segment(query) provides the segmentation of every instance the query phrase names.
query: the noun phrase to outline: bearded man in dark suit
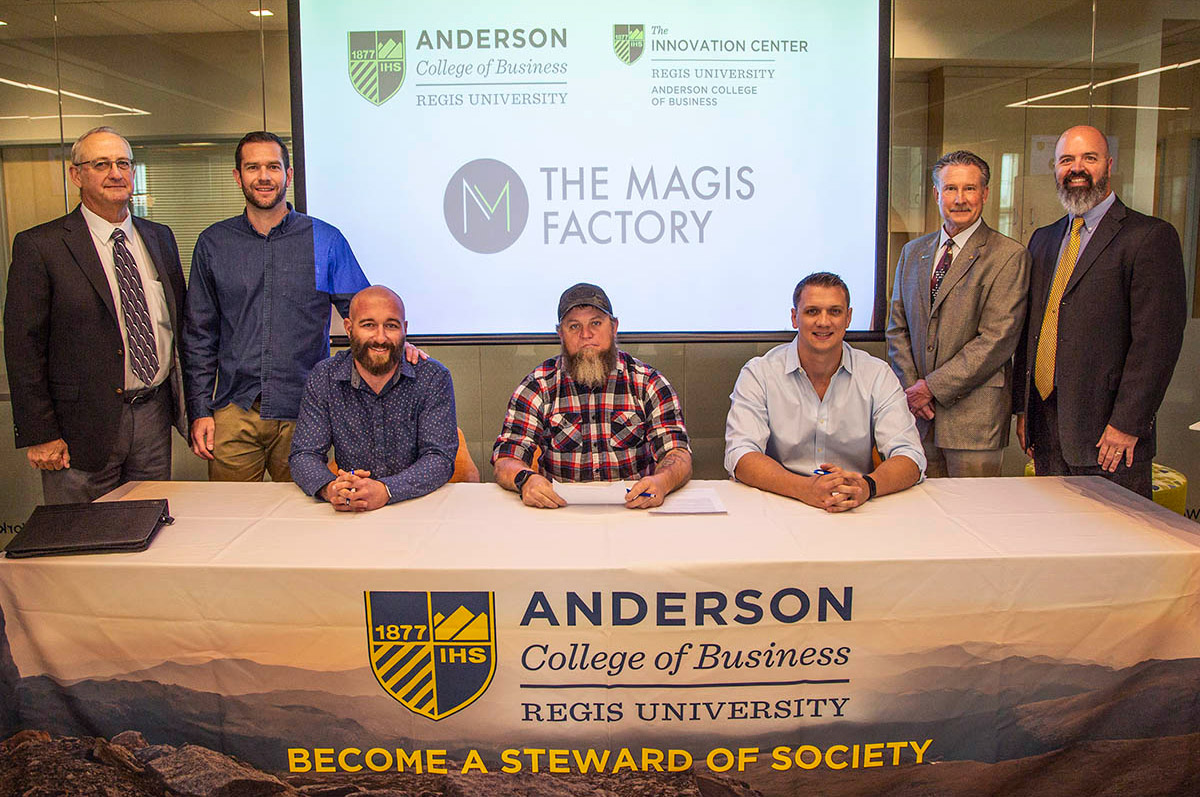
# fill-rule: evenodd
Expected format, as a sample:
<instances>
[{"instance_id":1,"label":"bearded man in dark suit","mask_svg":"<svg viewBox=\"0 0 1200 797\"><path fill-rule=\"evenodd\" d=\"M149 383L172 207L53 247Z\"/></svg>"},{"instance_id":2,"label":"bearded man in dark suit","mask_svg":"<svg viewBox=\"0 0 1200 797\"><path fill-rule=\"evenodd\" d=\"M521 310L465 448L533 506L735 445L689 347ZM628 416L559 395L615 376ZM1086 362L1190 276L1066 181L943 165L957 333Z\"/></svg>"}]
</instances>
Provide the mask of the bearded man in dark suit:
<instances>
[{"instance_id":1,"label":"bearded man in dark suit","mask_svg":"<svg viewBox=\"0 0 1200 797\"><path fill-rule=\"evenodd\" d=\"M134 177L130 143L110 128L100 126L79 137L71 151L70 178L80 190L80 203L71 214L19 233L14 240L5 311L5 350L12 401L16 447L26 449L30 464L41 471L46 503L90 501L130 480L169 480L171 476L171 425L184 432L183 397L176 341L185 283L175 240L169 227L132 216L129 209Z\"/></svg>"},{"instance_id":2,"label":"bearded man in dark suit","mask_svg":"<svg viewBox=\"0 0 1200 797\"><path fill-rule=\"evenodd\" d=\"M1156 413L1165 395L1181 346L1186 317L1185 280L1179 236L1168 222L1127 209L1109 187L1112 163L1106 137L1095 127L1079 126L1067 130L1057 142L1054 167L1059 198L1069 215L1034 232L1028 247L1033 258L1027 330L1017 354L1014 394L1019 441L1034 459L1037 475L1101 475L1147 497L1151 497Z\"/></svg>"}]
</instances>

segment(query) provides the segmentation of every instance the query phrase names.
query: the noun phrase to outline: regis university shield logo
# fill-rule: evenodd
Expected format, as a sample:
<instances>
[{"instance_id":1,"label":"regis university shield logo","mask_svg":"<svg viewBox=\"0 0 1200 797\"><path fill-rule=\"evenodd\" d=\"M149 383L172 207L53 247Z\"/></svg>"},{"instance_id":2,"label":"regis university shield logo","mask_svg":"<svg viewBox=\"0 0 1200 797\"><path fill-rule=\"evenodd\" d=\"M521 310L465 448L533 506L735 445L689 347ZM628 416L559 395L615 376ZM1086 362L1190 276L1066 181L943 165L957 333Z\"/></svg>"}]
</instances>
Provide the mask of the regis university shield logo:
<instances>
[{"instance_id":1,"label":"regis university shield logo","mask_svg":"<svg viewBox=\"0 0 1200 797\"><path fill-rule=\"evenodd\" d=\"M494 606L494 592L376 592L365 592L370 666L383 689L414 713L438 721L468 706L486 691L494 675L496 662Z\"/></svg>"},{"instance_id":2,"label":"regis university shield logo","mask_svg":"<svg viewBox=\"0 0 1200 797\"><path fill-rule=\"evenodd\" d=\"M403 84L405 73L405 31L361 31L348 33L348 60L350 80L356 91L363 97L375 105L381 105L393 96Z\"/></svg>"},{"instance_id":3,"label":"regis university shield logo","mask_svg":"<svg viewBox=\"0 0 1200 797\"><path fill-rule=\"evenodd\" d=\"M627 65L631 65L641 57L645 46L644 24L613 25L613 47L618 60Z\"/></svg>"}]
</instances>

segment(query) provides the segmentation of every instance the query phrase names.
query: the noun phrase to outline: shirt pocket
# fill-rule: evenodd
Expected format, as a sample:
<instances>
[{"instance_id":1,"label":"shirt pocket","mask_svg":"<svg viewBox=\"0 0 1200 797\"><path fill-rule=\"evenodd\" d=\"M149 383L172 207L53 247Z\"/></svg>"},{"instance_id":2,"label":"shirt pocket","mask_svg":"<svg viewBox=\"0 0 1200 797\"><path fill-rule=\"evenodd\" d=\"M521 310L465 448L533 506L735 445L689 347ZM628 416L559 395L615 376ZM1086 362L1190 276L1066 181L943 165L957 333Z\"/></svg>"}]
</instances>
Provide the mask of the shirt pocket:
<instances>
[{"instance_id":1,"label":"shirt pocket","mask_svg":"<svg viewBox=\"0 0 1200 797\"><path fill-rule=\"evenodd\" d=\"M610 422L610 446L615 449L624 449L638 447L643 442L643 429L644 421L641 415L635 411L617 411L612 414Z\"/></svg>"},{"instance_id":2,"label":"shirt pocket","mask_svg":"<svg viewBox=\"0 0 1200 797\"><path fill-rule=\"evenodd\" d=\"M577 413L554 413L549 420L549 427L551 448L556 451L577 451L583 446L583 432L581 426L582 416Z\"/></svg>"},{"instance_id":3,"label":"shirt pocket","mask_svg":"<svg viewBox=\"0 0 1200 797\"><path fill-rule=\"evenodd\" d=\"M276 264L276 278L282 294L290 306L306 309L326 308L329 304L328 294L318 291L316 285L315 268L310 262L290 262L284 267Z\"/></svg>"},{"instance_id":4,"label":"shirt pocket","mask_svg":"<svg viewBox=\"0 0 1200 797\"><path fill-rule=\"evenodd\" d=\"M162 282L156 279L145 280L143 284L148 306L148 311L153 319L157 313L158 320L155 326L156 342L157 351L161 359L162 355L170 349L164 344L174 336L167 301L165 287Z\"/></svg>"}]
</instances>

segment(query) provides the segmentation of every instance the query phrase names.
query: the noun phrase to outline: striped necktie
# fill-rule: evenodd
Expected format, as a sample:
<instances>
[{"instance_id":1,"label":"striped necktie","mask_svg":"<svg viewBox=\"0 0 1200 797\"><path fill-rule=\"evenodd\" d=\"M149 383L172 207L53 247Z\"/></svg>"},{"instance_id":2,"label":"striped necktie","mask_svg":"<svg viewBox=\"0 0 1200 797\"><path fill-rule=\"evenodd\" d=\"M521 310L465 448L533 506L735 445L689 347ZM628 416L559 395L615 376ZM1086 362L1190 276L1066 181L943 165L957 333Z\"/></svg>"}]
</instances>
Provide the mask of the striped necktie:
<instances>
[{"instance_id":1,"label":"striped necktie","mask_svg":"<svg viewBox=\"0 0 1200 797\"><path fill-rule=\"evenodd\" d=\"M1034 377L1035 385L1043 400L1047 399L1054 389L1054 381L1058 331L1059 309L1065 289L1070 279L1081 249L1081 232L1084 222L1083 217L1076 217L1072 222L1069 240L1055 271L1041 326L1036 355Z\"/></svg>"},{"instance_id":2,"label":"striped necktie","mask_svg":"<svg viewBox=\"0 0 1200 797\"><path fill-rule=\"evenodd\" d=\"M153 326L150 317L142 280L135 262L125 242L126 238L124 231L118 228L112 234L114 260L126 333L130 364L133 374L147 386L152 386L159 364Z\"/></svg>"}]
</instances>

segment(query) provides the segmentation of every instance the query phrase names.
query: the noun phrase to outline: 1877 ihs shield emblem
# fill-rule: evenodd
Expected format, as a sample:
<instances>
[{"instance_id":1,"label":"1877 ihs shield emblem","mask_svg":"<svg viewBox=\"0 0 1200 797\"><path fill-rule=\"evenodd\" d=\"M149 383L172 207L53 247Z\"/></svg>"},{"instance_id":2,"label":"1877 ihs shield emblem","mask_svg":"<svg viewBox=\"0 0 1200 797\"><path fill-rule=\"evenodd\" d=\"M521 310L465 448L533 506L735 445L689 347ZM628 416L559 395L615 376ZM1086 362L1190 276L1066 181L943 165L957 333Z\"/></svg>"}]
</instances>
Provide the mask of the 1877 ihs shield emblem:
<instances>
[{"instance_id":1,"label":"1877 ihs shield emblem","mask_svg":"<svg viewBox=\"0 0 1200 797\"><path fill-rule=\"evenodd\" d=\"M614 52L619 60L626 65L631 65L641 57L645 46L645 37L644 24L615 24L613 28L613 46Z\"/></svg>"},{"instance_id":2,"label":"1877 ihs shield emblem","mask_svg":"<svg viewBox=\"0 0 1200 797\"><path fill-rule=\"evenodd\" d=\"M350 80L357 93L375 105L381 105L393 96L402 86L405 75L405 31L361 31L348 33L348 61Z\"/></svg>"},{"instance_id":3,"label":"1877 ihs shield emblem","mask_svg":"<svg viewBox=\"0 0 1200 797\"><path fill-rule=\"evenodd\" d=\"M386 592L372 591L365 594L371 668L383 689L413 712L434 720L440 720L461 710L481 696L491 683L496 663L494 596L492 592Z\"/></svg>"}]
</instances>

